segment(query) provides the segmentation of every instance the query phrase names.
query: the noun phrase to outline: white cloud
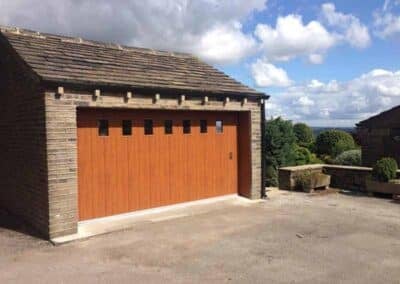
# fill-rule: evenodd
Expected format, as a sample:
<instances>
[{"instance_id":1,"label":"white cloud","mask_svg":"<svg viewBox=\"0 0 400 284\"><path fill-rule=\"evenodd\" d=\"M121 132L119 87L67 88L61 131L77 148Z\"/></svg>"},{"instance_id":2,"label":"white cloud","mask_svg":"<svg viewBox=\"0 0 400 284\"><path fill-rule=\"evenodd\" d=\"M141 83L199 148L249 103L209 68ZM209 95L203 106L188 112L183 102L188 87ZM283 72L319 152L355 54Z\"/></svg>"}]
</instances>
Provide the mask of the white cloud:
<instances>
[{"instance_id":1,"label":"white cloud","mask_svg":"<svg viewBox=\"0 0 400 284\"><path fill-rule=\"evenodd\" d=\"M352 80L345 82L340 82L333 80L326 83L316 80L286 88L283 92L271 95L271 103L278 107L274 110L269 110L268 117L272 114L276 116L280 115L288 119L299 121L304 121L314 125L329 126L350 126L377 113L396 105L400 105L400 71L392 71L381 69L375 69Z\"/></svg>"},{"instance_id":2,"label":"white cloud","mask_svg":"<svg viewBox=\"0 0 400 284\"><path fill-rule=\"evenodd\" d=\"M362 24L358 18L351 14L346 14L336 11L336 6L332 3L326 3L322 5L322 14L324 19L328 24L328 25L339 29L340 36L352 46L359 48L364 48L370 45L371 40L368 29L366 25Z\"/></svg>"},{"instance_id":3,"label":"white cloud","mask_svg":"<svg viewBox=\"0 0 400 284\"><path fill-rule=\"evenodd\" d=\"M339 91L339 85L337 81L335 80L333 80L326 84L315 79L312 79L308 85L307 83L307 87L310 91L315 93L316 92L335 92Z\"/></svg>"},{"instance_id":4,"label":"white cloud","mask_svg":"<svg viewBox=\"0 0 400 284\"><path fill-rule=\"evenodd\" d=\"M324 59L323 55L319 54L310 54L308 57L309 62L313 64L322 64Z\"/></svg>"},{"instance_id":5,"label":"white cloud","mask_svg":"<svg viewBox=\"0 0 400 284\"><path fill-rule=\"evenodd\" d=\"M300 56L306 58L311 64L321 64L328 50L346 38L351 45L359 47L366 45L369 39L368 30L353 16L340 13L327 4L328 13L335 23L349 22L345 36L339 32L329 30L316 20L304 24L301 15L278 16L275 26L259 23L253 33L244 32L242 24L251 17L254 12L265 10L268 0L149 0L145 1L127 0L66 0L62 1L42 0L39 5L35 1L29 0L0 1L0 24L23 27L46 32L57 33L97 40L165 50L180 51L193 53L211 63L220 64L236 63L257 53L271 61L292 59Z\"/></svg>"},{"instance_id":6,"label":"white cloud","mask_svg":"<svg viewBox=\"0 0 400 284\"><path fill-rule=\"evenodd\" d=\"M317 89L322 88L326 85L318 80L314 79L313 80L312 79L308 85L307 84L308 88L313 89Z\"/></svg>"},{"instance_id":7,"label":"white cloud","mask_svg":"<svg viewBox=\"0 0 400 284\"><path fill-rule=\"evenodd\" d=\"M400 15L395 15L389 12L387 13L375 13L374 16L374 25L376 30L376 34L380 37L383 38L387 38L400 34Z\"/></svg>"},{"instance_id":8,"label":"white cloud","mask_svg":"<svg viewBox=\"0 0 400 284\"><path fill-rule=\"evenodd\" d=\"M251 35L245 34L240 24L246 20L253 12L265 9L267 0L170 0L149 0L145 1L127 0L116 0L112 1L104 0L68 0L62 1L42 0L38 6L37 1L25 0L16 0L14 1L0 1L0 24L24 27L45 32L58 33L98 40L160 49L189 52L193 52L212 63L228 63L237 61L252 53L255 43ZM224 45L224 50L219 46Z\"/></svg>"},{"instance_id":9,"label":"white cloud","mask_svg":"<svg viewBox=\"0 0 400 284\"><path fill-rule=\"evenodd\" d=\"M241 30L243 26L238 22L231 23L233 24L218 25L206 33L201 37L198 45L194 46L192 52L209 61L213 61L217 60L220 62L236 62L252 53L256 51L256 42L252 36L243 34Z\"/></svg>"},{"instance_id":10,"label":"white cloud","mask_svg":"<svg viewBox=\"0 0 400 284\"><path fill-rule=\"evenodd\" d=\"M303 96L301 97L297 100L297 104L301 106L312 106L316 103L308 97L307 96Z\"/></svg>"},{"instance_id":11,"label":"white cloud","mask_svg":"<svg viewBox=\"0 0 400 284\"><path fill-rule=\"evenodd\" d=\"M280 87L286 87L291 85L291 81L288 76L285 70L277 67L270 63L265 59L259 59L254 63L252 64L251 69L252 75L254 79L257 86L260 87L273 87L271 86Z\"/></svg>"},{"instance_id":12,"label":"white cloud","mask_svg":"<svg viewBox=\"0 0 400 284\"><path fill-rule=\"evenodd\" d=\"M386 12L388 9L391 1L389 0L385 0L384 3L382 10L384 12Z\"/></svg>"},{"instance_id":13,"label":"white cloud","mask_svg":"<svg viewBox=\"0 0 400 284\"><path fill-rule=\"evenodd\" d=\"M255 31L255 35L261 43L261 50L266 58L272 61L287 61L297 57L306 57L309 62L313 64L321 64L327 51L336 45L342 43L348 43L351 47L364 48L370 45L371 40L368 27L362 23L358 18L351 14L345 14L337 11L335 5L331 3L326 3L321 6L322 16L322 21L331 29L327 29L321 22L314 20L304 24L302 15L292 14L278 17L276 23L275 27L265 24L257 24Z\"/></svg>"},{"instance_id":14,"label":"white cloud","mask_svg":"<svg viewBox=\"0 0 400 284\"><path fill-rule=\"evenodd\" d=\"M359 82L365 84L366 90L368 91L374 92L383 96L388 97L400 97L400 71L394 72L389 71L381 69L376 69L360 77Z\"/></svg>"},{"instance_id":15,"label":"white cloud","mask_svg":"<svg viewBox=\"0 0 400 284\"><path fill-rule=\"evenodd\" d=\"M389 0L385 0L383 7L380 11L375 11L374 16L374 22L375 34L379 37L386 39L395 36L400 35L400 14L396 14L394 11L396 7L400 5L400 0L393 1Z\"/></svg>"},{"instance_id":16,"label":"white cloud","mask_svg":"<svg viewBox=\"0 0 400 284\"><path fill-rule=\"evenodd\" d=\"M321 63L322 59L322 54L335 45L337 39L331 34L317 21L312 21L306 24L304 24L301 16L292 14L284 17L278 17L275 28L264 24L259 24L256 26L255 35L261 42L261 47L267 57L272 60L286 61L299 56L311 56L309 61L314 62Z\"/></svg>"}]
</instances>

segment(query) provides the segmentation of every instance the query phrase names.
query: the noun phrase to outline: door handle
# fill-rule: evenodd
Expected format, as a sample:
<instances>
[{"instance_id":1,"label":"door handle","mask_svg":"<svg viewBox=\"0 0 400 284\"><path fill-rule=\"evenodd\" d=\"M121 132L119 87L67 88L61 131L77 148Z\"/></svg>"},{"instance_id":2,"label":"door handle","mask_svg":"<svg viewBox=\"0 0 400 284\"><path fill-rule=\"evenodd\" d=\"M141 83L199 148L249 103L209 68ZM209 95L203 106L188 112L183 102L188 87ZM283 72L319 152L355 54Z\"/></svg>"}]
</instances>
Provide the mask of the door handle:
<instances>
[{"instance_id":1,"label":"door handle","mask_svg":"<svg viewBox=\"0 0 400 284\"><path fill-rule=\"evenodd\" d=\"M232 160L233 158L233 153L231 152L229 152L229 159Z\"/></svg>"}]
</instances>

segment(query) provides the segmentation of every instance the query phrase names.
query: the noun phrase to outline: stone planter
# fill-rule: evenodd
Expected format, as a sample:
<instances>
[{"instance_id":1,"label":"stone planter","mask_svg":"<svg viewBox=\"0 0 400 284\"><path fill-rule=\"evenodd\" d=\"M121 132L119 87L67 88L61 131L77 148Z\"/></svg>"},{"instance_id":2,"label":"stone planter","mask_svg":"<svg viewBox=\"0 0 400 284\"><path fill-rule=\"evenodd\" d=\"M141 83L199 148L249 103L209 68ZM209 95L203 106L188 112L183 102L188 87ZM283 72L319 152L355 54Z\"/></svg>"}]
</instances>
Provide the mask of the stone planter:
<instances>
[{"instance_id":1,"label":"stone planter","mask_svg":"<svg viewBox=\"0 0 400 284\"><path fill-rule=\"evenodd\" d=\"M328 188L331 182L331 176L326 174L320 173L316 173L312 175L312 177L311 184L313 189L320 188Z\"/></svg>"},{"instance_id":2,"label":"stone planter","mask_svg":"<svg viewBox=\"0 0 400 284\"><path fill-rule=\"evenodd\" d=\"M383 182L377 181L370 179L366 179L366 184L367 192L372 193L382 193L396 195L400 195L400 180L392 180L388 182Z\"/></svg>"},{"instance_id":3,"label":"stone planter","mask_svg":"<svg viewBox=\"0 0 400 284\"><path fill-rule=\"evenodd\" d=\"M321 173L311 173L311 174L303 176L301 184L298 184L298 188L299 187L305 192L309 193L314 191L314 189L323 188L325 189L329 187L331 181L331 177L332 176Z\"/></svg>"},{"instance_id":4,"label":"stone planter","mask_svg":"<svg viewBox=\"0 0 400 284\"><path fill-rule=\"evenodd\" d=\"M296 180L298 176L301 176L306 174L321 173L323 169L323 165L304 165L300 166L288 167L280 168L279 171L279 189L284 190L296 190L297 185L296 184Z\"/></svg>"}]
</instances>

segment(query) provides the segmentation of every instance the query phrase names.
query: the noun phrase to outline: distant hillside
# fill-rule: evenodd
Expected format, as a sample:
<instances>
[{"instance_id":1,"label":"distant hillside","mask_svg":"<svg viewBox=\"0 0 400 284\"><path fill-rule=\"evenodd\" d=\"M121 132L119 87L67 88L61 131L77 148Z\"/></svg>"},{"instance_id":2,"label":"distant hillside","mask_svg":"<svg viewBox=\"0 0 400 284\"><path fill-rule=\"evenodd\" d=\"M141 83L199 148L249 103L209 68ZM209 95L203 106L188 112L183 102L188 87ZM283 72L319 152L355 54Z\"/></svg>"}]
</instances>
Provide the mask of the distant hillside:
<instances>
[{"instance_id":1,"label":"distant hillside","mask_svg":"<svg viewBox=\"0 0 400 284\"><path fill-rule=\"evenodd\" d=\"M312 127L313 132L315 137L322 132L328 130L334 129L341 130L347 132L354 135L355 129L354 127Z\"/></svg>"}]
</instances>

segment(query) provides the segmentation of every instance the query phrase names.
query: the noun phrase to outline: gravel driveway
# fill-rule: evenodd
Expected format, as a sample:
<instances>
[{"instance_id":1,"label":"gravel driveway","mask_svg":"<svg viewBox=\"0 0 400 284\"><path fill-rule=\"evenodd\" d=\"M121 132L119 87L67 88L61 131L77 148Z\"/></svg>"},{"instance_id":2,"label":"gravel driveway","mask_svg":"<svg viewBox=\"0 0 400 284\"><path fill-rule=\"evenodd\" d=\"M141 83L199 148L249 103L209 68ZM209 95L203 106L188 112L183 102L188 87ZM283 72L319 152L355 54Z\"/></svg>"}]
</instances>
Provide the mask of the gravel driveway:
<instances>
[{"instance_id":1,"label":"gravel driveway","mask_svg":"<svg viewBox=\"0 0 400 284\"><path fill-rule=\"evenodd\" d=\"M47 242L25 234L23 226L14 223L3 214L0 227L0 283L157 283L164 282L187 283L339 283L399 283L400 275L400 205L388 199L372 198L342 194L332 194L320 196L311 196L303 193L273 192L266 202L244 204L224 203L218 208L202 214L166 220L154 223L141 223L128 230L105 235L56 247Z\"/></svg>"}]
</instances>

